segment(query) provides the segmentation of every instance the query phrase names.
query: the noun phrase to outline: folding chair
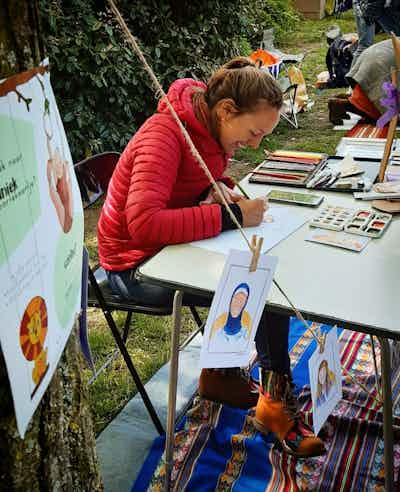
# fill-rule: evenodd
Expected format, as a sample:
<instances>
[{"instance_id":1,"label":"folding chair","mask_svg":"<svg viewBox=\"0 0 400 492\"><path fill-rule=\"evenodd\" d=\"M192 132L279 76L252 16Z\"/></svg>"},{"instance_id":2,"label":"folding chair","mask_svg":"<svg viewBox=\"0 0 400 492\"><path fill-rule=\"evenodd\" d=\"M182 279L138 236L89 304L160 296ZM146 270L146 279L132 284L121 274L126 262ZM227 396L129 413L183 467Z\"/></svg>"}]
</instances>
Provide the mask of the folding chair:
<instances>
[{"instance_id":1,"label":"folding chair","mask_svg":"<svg viewBox=\"0 0 400 492\"><path fill-rule=\"evenodd\" d=\"M288 77L282 77L277 80L282 90L283 94L284 101L288 101L289 107L289 113L284 112L286 111L281 111L281 116L290 124L297 129L298 125L295 103L298 84L291 84Z\"/></svg>"},{"instance_id":2,"label":"folding chair","mask_svg":"<svg viewBox=\"0 0 400 492\"><path fill-rule=\"evenodd\" d=\"M100 266L93 268L89 266L88 273L89 284L88 307L101 308L120 352L123 357L152 420L158 432L162 434L164 430L162 425L134 365L126 347L126 343L132 323L132 314L136 313L154 316L166 316L172 314L172 307L166 306L141 305L128 301L113 293L108 284L106 273ZM116 152L106 152L88 158L77 163L74 167L81 193L84 209L90 207L105 195L111 177L120 155ZM127 312L122 333L118 329L112 315L113 311L120 311ZM197 333L202 328L202 321L194 306L189 306L193 317L198 327ZM96 377L113 360L117 350L96 373Z\"/></svg>"}]
</instances>

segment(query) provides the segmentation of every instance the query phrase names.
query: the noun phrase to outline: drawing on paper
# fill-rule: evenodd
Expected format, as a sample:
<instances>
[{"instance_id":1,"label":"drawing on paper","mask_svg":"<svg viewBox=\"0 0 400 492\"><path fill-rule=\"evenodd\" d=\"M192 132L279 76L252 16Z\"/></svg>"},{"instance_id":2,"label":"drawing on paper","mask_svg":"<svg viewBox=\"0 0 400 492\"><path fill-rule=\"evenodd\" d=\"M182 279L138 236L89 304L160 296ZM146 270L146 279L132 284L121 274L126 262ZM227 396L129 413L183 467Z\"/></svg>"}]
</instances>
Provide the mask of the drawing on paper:
<instances>
[{"instance_id":1,"label":"drawing on paper","mask_svg":"<svg viewBox=\"0 0 400 492\"><path fill-rule=\"evenodd\" d=\"M250 288L247 283L243 282L235 287L231 296L229 305L226 310L217 317L212 326L210 335L209 352L239 351L243 350L247 345L251 331L251 316L245 308L248 303L250 292Z\"/></svg>"},{"instance_id":2,"label":"drawing on paper","mask_svg":"<svg viewBox=\"0 0 400 492\"><path fill-rule=\"evenodd\" d=\"M339 346L336 327L333 327L325 336L324 349L322 353L318 347L309 359L309 371L311 395L313 404L313 425L315 434L318 434L321 428L333 411L335 407L342 397L342 377L339 350Z\"/></svg>"},{"instance_id":3,"label":"drawing on paper","mask_svg":"<svg viewBox=\"0 0 400 492\"><path fill-rule=\"evenodd\" d=\"M32 379L35 386L30 398L33 398L49 367L47 360L47 349L44 345L48 330L48 320L46 304L42 297L38 296L32 298L26 308L20 324L20 346L23 354L26 360L34 363L32 370Z\"/></svg>"},{"instance_id":4,"label":"drawing on paper","mask_svg":"<svg viewBox=\"0 0 400 492\"><path fill-rule=\"evenodd\" d=\"M202 348L200 356L200 364L202 368L213 368L244 367L248 365L255 351L254 340L255 334L267 299L278 258L260 254L256 271L249 271L249 266L252 260L252 253L248 251L231 250L227 259L210 308L204 331Z\"/></svg>"},{"instance_id":5,"label":"drawing on paper","mask_svg":"<svg viewBox=\"0 0 400 492\"><path fill-rule=\"evenodd\" d=\"M325 359L320 362L318 373L317 386L316 397L316 405L319 406L325 403L329 398L330 392L332 388L336 381L335 373L329 368L328 361Z\"/></svg>"}]
</instances>

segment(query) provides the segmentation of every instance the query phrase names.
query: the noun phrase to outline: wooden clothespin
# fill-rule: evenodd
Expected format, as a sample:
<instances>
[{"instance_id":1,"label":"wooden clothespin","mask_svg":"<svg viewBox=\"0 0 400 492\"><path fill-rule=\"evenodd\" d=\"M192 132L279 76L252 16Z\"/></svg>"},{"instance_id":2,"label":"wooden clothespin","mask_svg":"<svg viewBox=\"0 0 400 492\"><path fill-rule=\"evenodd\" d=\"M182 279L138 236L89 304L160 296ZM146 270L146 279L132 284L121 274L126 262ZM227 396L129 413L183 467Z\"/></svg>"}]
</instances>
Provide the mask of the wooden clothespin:
<instances>
[{"instance_id":1,"label":"wooden clothespin","mask_svg":"<svg viewBox=\"0 0 400 492\"><path fill-rule=\"evenodd\" d=\"M250 264L249 271L252 272L256 271L263 241L263 237L257 238L257 236L253 235L251 240L252 252L252 259Z\"/></svg>"},{"instance_id":2,"label":"wooden clothespin","mask_svg":"<svg viewBox=\"0 0 400 492\"><path fill-rule=\"evenodd\" d=\"M326 335L328 334L324 333L320 333L320 335L318 338L318 343L319 353L323 353L325 349Z\"/></svg>"}]
</instances>

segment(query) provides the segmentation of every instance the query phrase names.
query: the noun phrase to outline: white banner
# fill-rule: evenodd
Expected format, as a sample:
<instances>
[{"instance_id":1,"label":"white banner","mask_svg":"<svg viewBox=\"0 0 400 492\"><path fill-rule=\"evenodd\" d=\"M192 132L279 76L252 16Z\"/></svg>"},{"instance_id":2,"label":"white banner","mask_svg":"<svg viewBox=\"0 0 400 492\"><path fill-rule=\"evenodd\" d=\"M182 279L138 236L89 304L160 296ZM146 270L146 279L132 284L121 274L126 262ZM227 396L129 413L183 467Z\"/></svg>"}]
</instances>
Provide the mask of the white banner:
<instances>
[{"instance_id":1,"label":"white banner","mask_svg":"<svg viewBox=\"0 0 400 492\"><path fill-rule=\"evenodd\" d=\"M13 396L18 429L23 437L33 414L50 382L68 338L80 307L83 233L83 209L69 148L47 72L43 68L23 73L0 82L0 295L2 309L2 321L0 327L0 342L5 359Z\"/></svg>"}]
</instances>

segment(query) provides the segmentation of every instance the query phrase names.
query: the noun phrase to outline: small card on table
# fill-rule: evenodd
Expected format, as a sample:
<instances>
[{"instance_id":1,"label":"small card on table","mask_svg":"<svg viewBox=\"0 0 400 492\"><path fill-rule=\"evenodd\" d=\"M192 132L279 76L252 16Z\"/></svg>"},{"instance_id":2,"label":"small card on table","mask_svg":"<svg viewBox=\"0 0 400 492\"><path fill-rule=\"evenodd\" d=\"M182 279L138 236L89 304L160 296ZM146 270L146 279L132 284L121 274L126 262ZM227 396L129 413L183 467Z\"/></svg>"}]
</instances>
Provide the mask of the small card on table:
<instances>
[{"instance_id":1,"label":"small card on table","mask_svg":"<svg viewBox=\"0 0 400 492\"><path fill-rule=\"evenodd\" d=\"M337 247L359 252L363 250L370 240L370 237L356 236L356 235L340 231L334 231L318 228L317 229L313 229L305 239L307 241L319 243Z\"/></svg>"}]
</instances>

